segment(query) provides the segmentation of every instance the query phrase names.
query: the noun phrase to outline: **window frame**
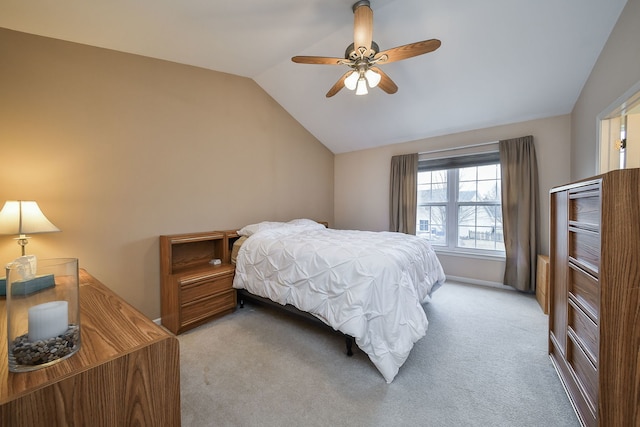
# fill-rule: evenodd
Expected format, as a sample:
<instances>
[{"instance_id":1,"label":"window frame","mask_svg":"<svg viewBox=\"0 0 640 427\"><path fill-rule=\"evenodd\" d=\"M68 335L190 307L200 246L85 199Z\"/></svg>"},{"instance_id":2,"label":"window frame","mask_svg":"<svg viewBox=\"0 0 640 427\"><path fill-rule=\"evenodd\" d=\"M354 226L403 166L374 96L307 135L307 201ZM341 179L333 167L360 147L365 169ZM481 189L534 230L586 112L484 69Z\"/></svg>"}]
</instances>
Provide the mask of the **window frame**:
<instances>
[{"instance_id":1,"label":"window frame","mask_svg":"<svg viewBox=\"0 0 640 427\"><path fill-rule=\"evenodd\" d=\"M426 206L445 206L446 216L445 245L435 244L430 238L429 240L436 252L471 255L483 258L505 258L505 250L475 248L459 246L459 234L458 214L461 206L497 206L500 210L502 205L501 195L497 194L500 199L497 203L492 201L488 202L478 201L458 201L459 183L459 169L467 167L475 167L489 165L500 165L499 152L493 151L476 154L430 159L423 159L419 160L418 174L428 171L446 171L447 181L447 200L443 202L437 201L429 203L421 203L418 196L417 211ZM418 212L417 225L417 235L420 230L420 221Z\"/></svg>"}]
</instances>

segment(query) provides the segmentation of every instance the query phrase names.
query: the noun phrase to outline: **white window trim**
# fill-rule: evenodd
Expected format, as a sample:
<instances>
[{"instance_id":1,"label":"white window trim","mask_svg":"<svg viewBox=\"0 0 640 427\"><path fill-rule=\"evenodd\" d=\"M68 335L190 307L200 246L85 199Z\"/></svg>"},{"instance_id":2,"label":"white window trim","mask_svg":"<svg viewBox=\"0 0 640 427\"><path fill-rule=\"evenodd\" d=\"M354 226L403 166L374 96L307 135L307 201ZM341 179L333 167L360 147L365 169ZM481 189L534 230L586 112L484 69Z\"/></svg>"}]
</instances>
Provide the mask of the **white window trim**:
<instances>
[{"instance_id":1,"label":"white window trim","mask_svg":"<svg viewBox=\"0 0 640 427\"><path fill-rule=\"evenodd\" d=\"M460 248L455 250L442 246L438 246L432 245L432 247L436 253L451 256L466 258L485 260L506 260L506 255L504 252L496 251L491 252L486 250L482 250L482 253L478 253L478 252L467 249Z\"/></svg>"},{"instance_id":2,"label":"white window trim","mask_svg":"<svg viewBox=\"0 0 640 427\"><path fill-rule=\"evenodd\" d=\"M465 248L457 246L458 240L458 231L459 227L457 215L459 206L467 204L477 206L484 203L469 203L457 201L458 181L458 176L457 169L447 169L447 191L448 201L444 203L447 207L447 227L446 236L447 246L431 244L436 253L440 253L452 256L490 260L502 260L506 259L505 251L484 249ZM444 205L442 203L434 203L431 206ZM485 203L488 205L495 205L495 203ZM482 146L488 144L478 144ZM455 227L450 225L455 223Z\"/></svg>"}]
</instances>

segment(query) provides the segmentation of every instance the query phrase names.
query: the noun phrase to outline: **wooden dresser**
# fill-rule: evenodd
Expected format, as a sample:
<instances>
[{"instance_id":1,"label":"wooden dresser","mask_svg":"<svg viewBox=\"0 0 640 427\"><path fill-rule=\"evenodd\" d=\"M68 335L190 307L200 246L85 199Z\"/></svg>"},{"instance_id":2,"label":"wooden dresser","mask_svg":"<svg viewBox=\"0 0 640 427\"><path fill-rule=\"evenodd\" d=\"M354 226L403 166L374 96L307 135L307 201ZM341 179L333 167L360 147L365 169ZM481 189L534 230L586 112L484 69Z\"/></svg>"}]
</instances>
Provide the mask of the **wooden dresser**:
<instances>
[{"instance_id":1,"label":"wooden dresser","mask_svg":"<svg viewBox=\"0 0 640 427\"><path fill-rule=\"evenodd\" d=\"M552 189L550 193L550 298L549 321L549 353L582 424L588 426L640 426L640 168L614 171L586 180Z\"/></svg>"},{"instance_id":2,"label":"wooden dresser","mask_svg":"<svg viewBox=\"0 0 640 427\"><path fill-rule=\"evenodd\" d=\"M0 343L0 425L16 427L47 426L180 426L179 344L176 338L137 311L81 268L80 273L81 349L69 358L51 366L30 372L12 373L8 371L6 334ZM4 298L0 302L0 329L6 332L6 306Z\"/></svg>"}]
</instances>

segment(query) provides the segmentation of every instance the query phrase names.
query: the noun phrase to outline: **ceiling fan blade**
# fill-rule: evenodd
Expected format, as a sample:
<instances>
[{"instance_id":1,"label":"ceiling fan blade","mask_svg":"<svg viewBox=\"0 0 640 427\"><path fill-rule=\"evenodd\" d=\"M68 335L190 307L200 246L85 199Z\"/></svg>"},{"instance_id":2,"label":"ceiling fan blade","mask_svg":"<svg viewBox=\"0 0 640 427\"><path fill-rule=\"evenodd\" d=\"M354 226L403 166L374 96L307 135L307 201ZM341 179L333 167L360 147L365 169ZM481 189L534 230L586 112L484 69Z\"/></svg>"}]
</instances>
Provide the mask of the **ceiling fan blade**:
<instances>
[{"instance_id":1,"label":"ceiling fan blade","mask_svg":"<svg viewBox=\"0 0 640 427\"><path fill-rule=\"evenodd\" d=\"M354 71L350 70L344 74L332 87L327 93L326 96L328 98L333 96L339 92L344 86L344 82L347 77Z\"/></svg>"},{"instance_id":2,"label":"ceiling fan blade","mask_svg":"<svg viewBox=\"0 0 640 427\"><path fill-rule=\"evenodd\" d=\"M396 84L392 81L390 77L378 67L371 67L371 70L376 72L380 74L381 78L380 82L378 83L378 87L384 91L389 94L393 94L397 92L398 88Z\"/></svg>"},{"instance_id":3,"label":"ceiling fan blade","mask_svg":"<svg viewBox=\"0 0 640 427\"><path fill-rule=\"evenodd\" d=\"M434 51L439 48L441 44L440 40L434 39L426 40L392 48L381 52L376 55L374 59L381 58L386 55L387 59L381 59L379 63L389 63L410 58L416 56Z\"/></svg>"},{"instance_id":4,"label":"ceiling fan blade","mask_svg":"<svg viewBox=\"0 0 640 427\"><path fill-rule=\"evenodd\" d=\"M308 64L331 65L341 65L345 58L335 58L315 56L295 56L290 59L295 63Z\"/></svg>"},{"instance_id":5,"label":"ceiling fan blade","mask_svg":"<svg viewBox=\"0 0 640 427\"><path fill-rule=\"evenodd\" d=\"M369 5L369 1L359 1L353 5L354 17L354 48L357 53L359 48L365 48L364 55L367 58L371 52L371 48L373 32L373 12Z\"/></svg>"}]
</instances>

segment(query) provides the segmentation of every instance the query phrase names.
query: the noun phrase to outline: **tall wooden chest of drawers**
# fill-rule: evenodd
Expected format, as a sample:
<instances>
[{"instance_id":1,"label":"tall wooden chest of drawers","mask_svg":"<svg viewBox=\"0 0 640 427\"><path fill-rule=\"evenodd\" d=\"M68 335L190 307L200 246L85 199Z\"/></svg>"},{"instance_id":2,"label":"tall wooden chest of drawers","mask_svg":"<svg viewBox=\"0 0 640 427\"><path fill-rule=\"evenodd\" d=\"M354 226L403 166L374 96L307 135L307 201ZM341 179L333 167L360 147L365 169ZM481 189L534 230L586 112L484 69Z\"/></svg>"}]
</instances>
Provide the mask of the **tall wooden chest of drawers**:
<instances>
[{"instance_id":1,"label":"tall wooden chest of drawers","mask_svg":"<svg viewBox=\"0 0 640 427\"><path fill-rule=\"evenodd\" d=\"M636 426L640 421L640 168L614 171L586 180L552 189L550 193L550 297L549 320L549 353L581 422L584 426Z\"/></svg>"}]
</instances>

